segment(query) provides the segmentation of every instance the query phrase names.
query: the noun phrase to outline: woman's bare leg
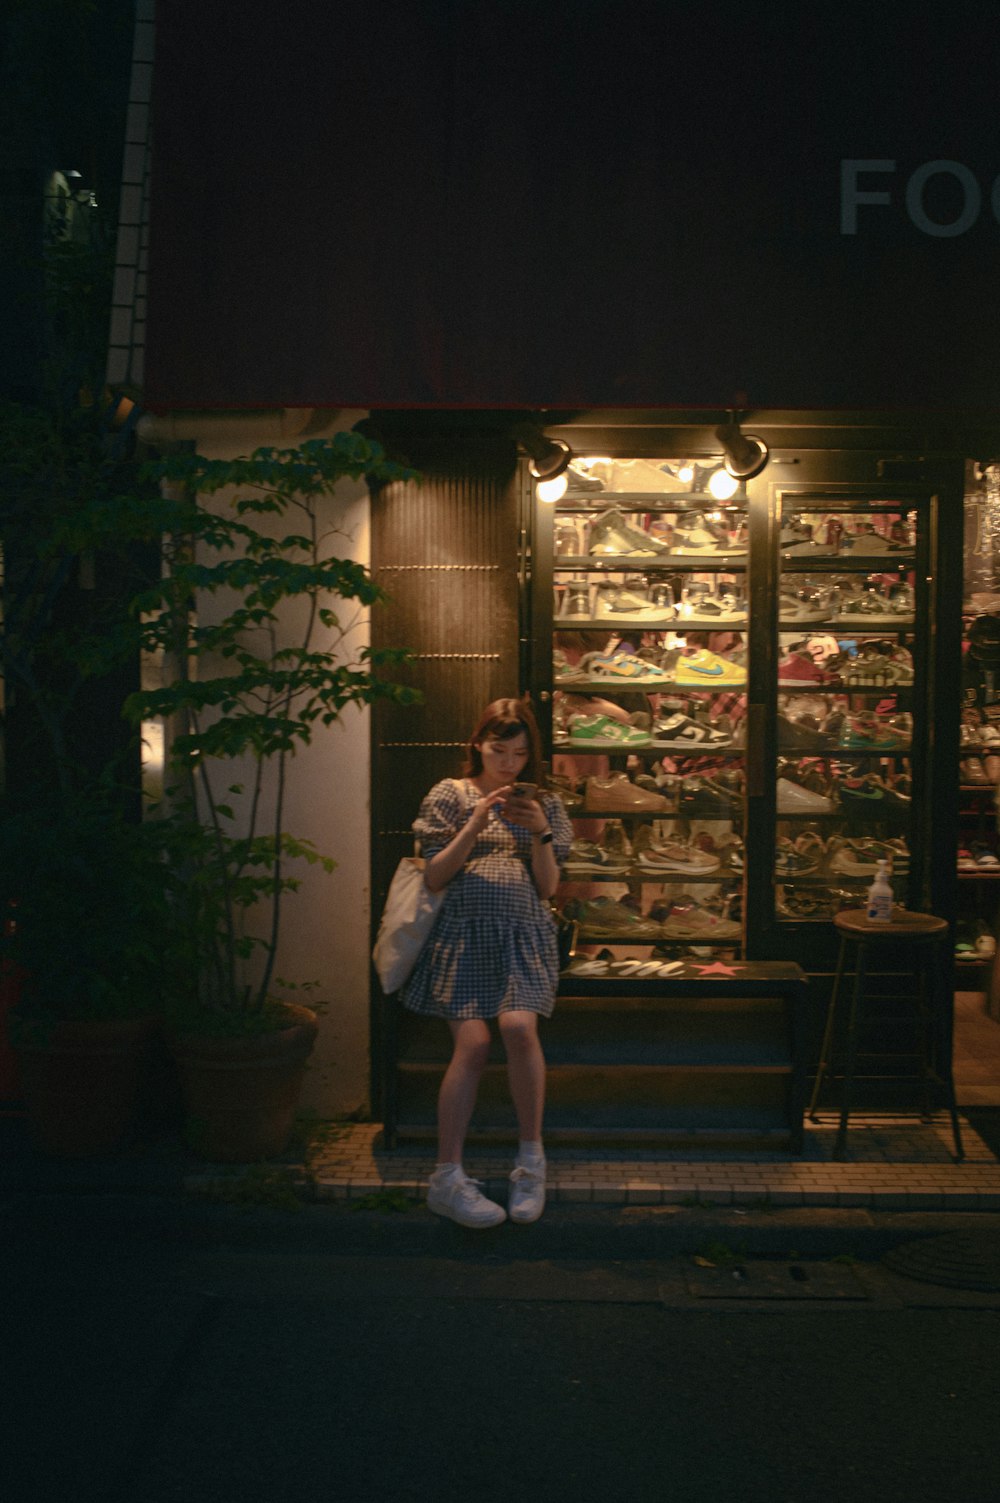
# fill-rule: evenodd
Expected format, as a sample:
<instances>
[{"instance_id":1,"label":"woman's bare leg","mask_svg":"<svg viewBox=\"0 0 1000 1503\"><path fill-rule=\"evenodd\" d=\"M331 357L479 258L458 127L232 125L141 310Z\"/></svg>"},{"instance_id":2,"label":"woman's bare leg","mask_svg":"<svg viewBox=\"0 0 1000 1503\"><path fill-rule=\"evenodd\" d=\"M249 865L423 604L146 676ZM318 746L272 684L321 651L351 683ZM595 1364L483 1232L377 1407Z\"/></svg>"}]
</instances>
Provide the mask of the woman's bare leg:
<instances>
[{"instance_id":1,"label":"woman's bare leg","mask_svg":"<svg viewBox=\"0 0 1000 1503\"><path fill-rule=\"evenodd\" d=\"M461 1163L466 1135L477 1097L480 1080L488 1058L490 1043L490 1031L487 1023L481 1019L448 1021L453 1038L453 1054L442 1081L438 1101L438 1163Z\"/></svg>"},{"instance_id":2,"label":"woman's bare leg","mask_svg":"<svg viewBox=\"0 0 1000 1503\"><path fill-rule=\"evenodd\" d=\"M510 1087L518 1122L519 1136L522 1142L541 1141L544 1106L546 1064L538 1034L538 1014L523 1010L502 1012L497 1019L506 1052Z\"/></svg>"}]
</instances>

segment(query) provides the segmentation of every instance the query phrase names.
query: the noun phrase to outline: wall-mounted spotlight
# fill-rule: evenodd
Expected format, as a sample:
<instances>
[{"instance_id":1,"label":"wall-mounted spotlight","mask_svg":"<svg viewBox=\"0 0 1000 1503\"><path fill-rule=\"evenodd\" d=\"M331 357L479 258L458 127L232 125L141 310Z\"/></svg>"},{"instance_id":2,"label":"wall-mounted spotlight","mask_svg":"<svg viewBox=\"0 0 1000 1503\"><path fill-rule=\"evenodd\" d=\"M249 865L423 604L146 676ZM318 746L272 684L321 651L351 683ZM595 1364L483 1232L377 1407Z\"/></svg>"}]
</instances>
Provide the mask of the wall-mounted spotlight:
<instances>
[{"instance_id":1,"label":"wall-mounted spotlight","mask_svg":"<svg viewBox=\"0 0 1000 1503\"><path fill-rule=\"evenodd\" d=\"M536 481L536 492L540 500L553 503L566 493L568 482L567 470L573 457L572 450L564 441L547 438L539 428L525 425L516 429L516 436L521 448L530 456L529 472Z\"/></svg>"},{"instance_id":2,"label":"wall-mounted spotlight","mask_svg":"<svg viewBox=\"0 0 1000 1503\"><path fill-rule=\"evenodd\" d=\"M738 412L731 410L726 421L715 430L716 436L723 447L725 468L729 475L738 480L747 480L761 473L768 463L769 453L767 446L759 437L744 434L740 428Z\"/></svg>"}]
</instances>

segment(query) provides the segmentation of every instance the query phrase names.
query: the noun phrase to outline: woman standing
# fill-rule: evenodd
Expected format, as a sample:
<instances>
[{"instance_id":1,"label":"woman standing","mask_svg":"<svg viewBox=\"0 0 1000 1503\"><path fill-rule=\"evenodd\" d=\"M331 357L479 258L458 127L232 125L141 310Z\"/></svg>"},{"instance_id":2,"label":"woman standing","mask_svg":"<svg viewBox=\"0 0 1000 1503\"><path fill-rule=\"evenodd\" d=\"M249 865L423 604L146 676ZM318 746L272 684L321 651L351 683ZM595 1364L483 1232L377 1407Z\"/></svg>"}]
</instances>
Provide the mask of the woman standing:
<instances>
[{"instance_id":1,"label":"woman standing","mask_svg":"<svg viewBox=\"0 0 1000 1503\"><path fill-rule=\"evenodd\" d=\"M438 1103L439 1155L429 1186L428 1207L471 1228L493 1226L505 1220L504 1208L485 1197L462 1169L464 1143L490 1047L490 1020L496 1018L507 1056L508 1077L519 1129L519 1147L508 1202L510 1218L529 1223L541 1216L545 1195L545 1160L541 1137L546 1068L536 1023L553 1012L559 967L555 922L549 908L572 837L571 825L559 799L544 790L537 725L527 703L503 698L487 706L471 735L462 779L441 781L426 795L413 828L426 863L424 880L432 891L446 890L432 934L402 992L403 1005L414 1012L444 1017L452 1034L453 1054L441 1085Z\"/></svg>"}]
</instances>

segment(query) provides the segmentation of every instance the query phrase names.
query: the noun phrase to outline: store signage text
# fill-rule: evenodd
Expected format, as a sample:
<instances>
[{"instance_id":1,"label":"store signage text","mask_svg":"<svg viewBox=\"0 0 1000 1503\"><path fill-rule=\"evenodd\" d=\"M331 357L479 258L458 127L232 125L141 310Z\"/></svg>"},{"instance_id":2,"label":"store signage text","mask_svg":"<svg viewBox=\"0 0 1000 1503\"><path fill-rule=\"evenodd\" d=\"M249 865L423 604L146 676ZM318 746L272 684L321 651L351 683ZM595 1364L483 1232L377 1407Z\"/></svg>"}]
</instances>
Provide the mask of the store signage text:
<instances>
[{"instance_id":1,"label":"store signage text","mask_svg":"<svg viewBox=\"0 0 1000 1503\"><path fill-rule=\"evenodd\" d=\"M974 173L963 163L946 158L925 162L914 170L906 181L904 197L906 212L911 222L920 233L939 238L953 238L969 231L979 220L983 205L984 191ZM892 159L842 159L840 179L840 230L842 235L857 235L860 208L868 210L892 205L891 185L874 186L874 181L896 172L896 161ZM961 207L956 216L947 222L931 218L925 207L925 193L930 182L938 176L950 177L958 186ZM989 204L995 221L1000 225L1000 174L988 189Z\"/></svg>"}]
</instances>

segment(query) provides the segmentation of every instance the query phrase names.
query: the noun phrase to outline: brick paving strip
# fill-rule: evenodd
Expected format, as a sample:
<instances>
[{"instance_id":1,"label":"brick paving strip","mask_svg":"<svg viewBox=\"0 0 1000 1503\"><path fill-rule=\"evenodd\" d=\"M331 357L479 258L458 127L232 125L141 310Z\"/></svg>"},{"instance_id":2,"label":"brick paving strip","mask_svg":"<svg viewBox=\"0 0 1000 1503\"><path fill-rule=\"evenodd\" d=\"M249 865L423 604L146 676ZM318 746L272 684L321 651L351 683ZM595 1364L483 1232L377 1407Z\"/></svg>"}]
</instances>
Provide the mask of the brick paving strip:
<instances>
[{"instance_id":1,"label":"brick paving strip","mask_svg":"<svg viewBox=\"0 0 1000 1503\"><path fill-rule=\"evenodd\" d=\"M651 1205L686 1204L816 1206L911 1210L1000 1210L1000 1163L967 1121L962 1119L965 1162L953 1162L949 1120L943 1112L928 1123L890 1116L853 1117L848 1142L849 1160L835 1163L831 1156L837 1121L832 1113L806 1126L805 1148L801 1157L770 1153L735 1153L725 1158L708 1151L625 1150L552 1148L547 1151L550 1200L564 1204ZM314 1158L310 1170L318 1199L357 1199L395 1189L409 1198L422 1199L433 1163L433 1148L408 1144L389 1151L382 1147L380 1124L346 1125ZM504 1192L513 1154L492 1148L469 1148L465 1168L497 1197Z\"/></svg>"}]
</instances>

